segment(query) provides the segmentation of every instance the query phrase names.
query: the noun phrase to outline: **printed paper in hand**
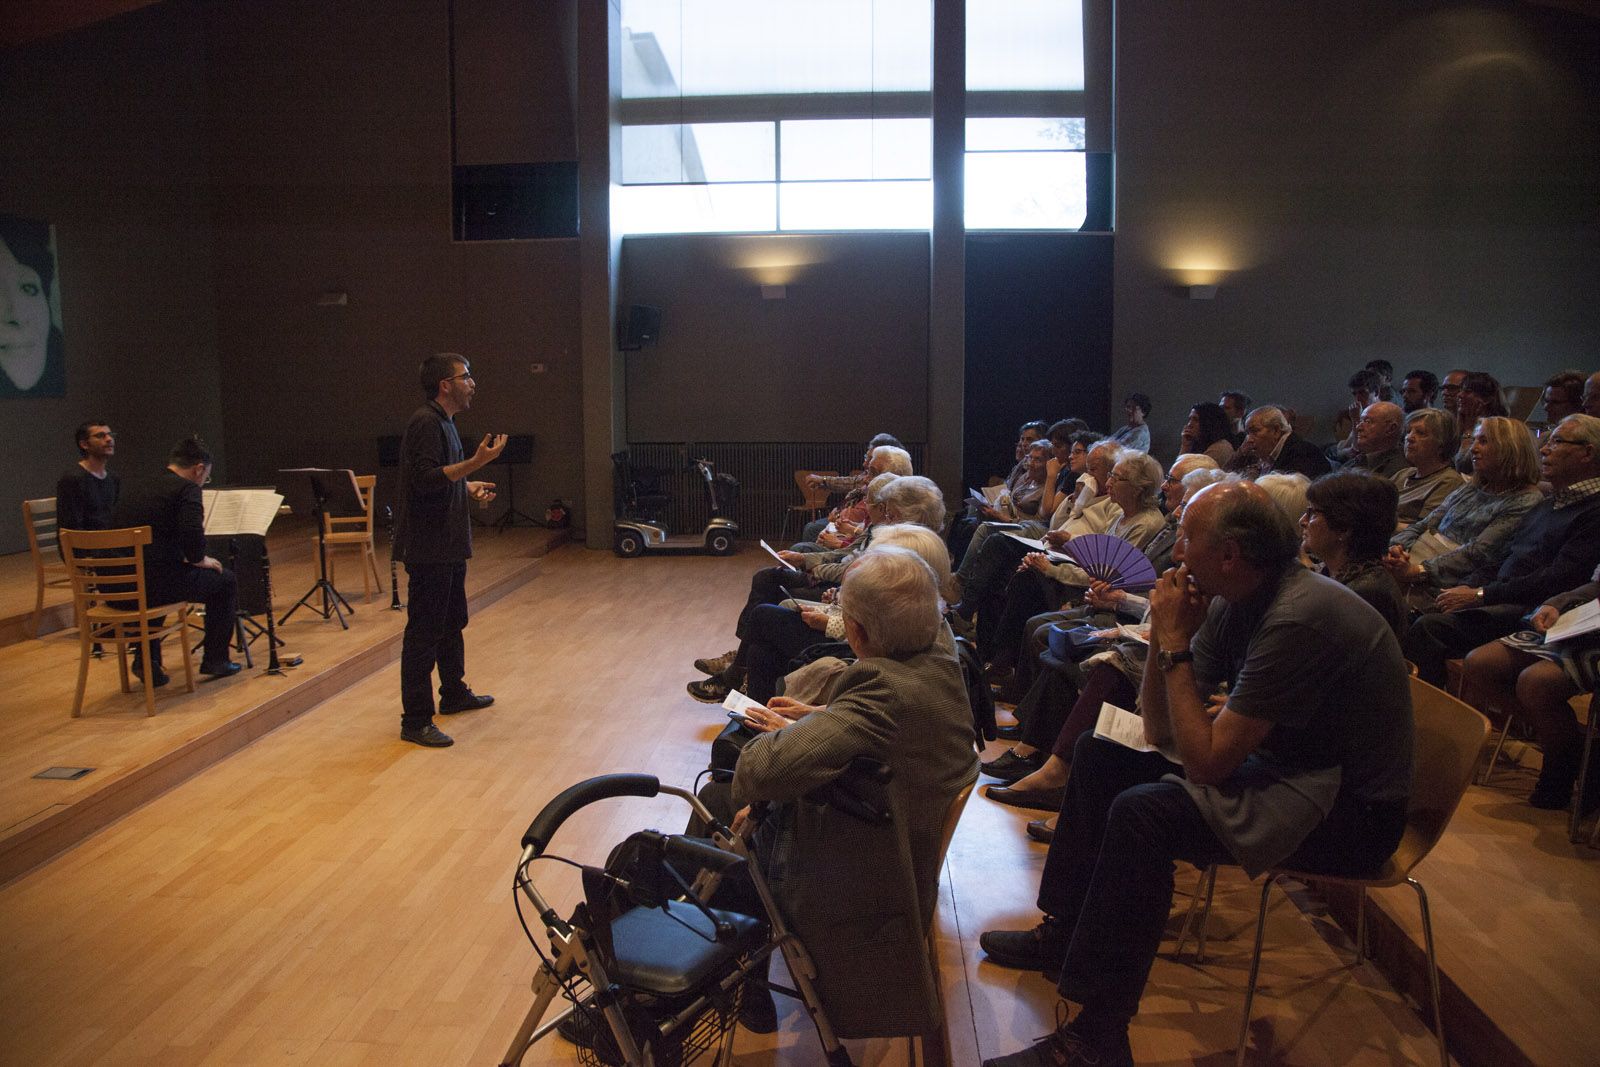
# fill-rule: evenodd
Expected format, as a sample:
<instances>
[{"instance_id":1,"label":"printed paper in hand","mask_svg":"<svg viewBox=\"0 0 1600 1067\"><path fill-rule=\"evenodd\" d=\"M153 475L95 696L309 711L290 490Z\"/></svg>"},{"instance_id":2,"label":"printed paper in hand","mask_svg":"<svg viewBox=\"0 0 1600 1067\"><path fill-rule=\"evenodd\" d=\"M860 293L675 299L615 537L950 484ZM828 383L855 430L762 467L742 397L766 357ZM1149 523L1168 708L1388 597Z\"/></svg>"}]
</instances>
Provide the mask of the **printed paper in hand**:
<instances>
[{"instance_id":1,"label":"printed paper in hand","mask_svg":"<svg viewBox=\"0 0 1600 1067\"><path fill-rule=\"evenodd\" d=\"M1433 531L1429 531L1417 539L1407 554L1412 563L1420 563L1454 551L1459 548L1460 544Z\"/></svg>"},{"instance_id":2,"label":"printed paper in hand","mask_svg":"<svg viewBox=\"0 0 1600 1067\"><path fill-rule=\"evenodd\" d=\"M1072 562L1072 558L1050 548L1043 540L1027 537L1009 530L1004 530L1005 535L1028 547L1031 551L1045 553L1054 562Z\"/></svg>"},{"instance_id":3,"label":"printed paper in hand","mask_svg":"<svg viewBox=\"0 0 1600 1067\"><path fill-rule=\"evenodd\" d=\"M776 559L780 565L791 571L799 570L792 564L782 558L775 549L762 538L759 543L761 547Z\"/></svg>"},{"instance_id":4,"label":"printed paper in hand","mask_svg":"<svg viewBox=\"0 0 1600 1067\"><path fill-rule=\"evenodd\" d=\"M764 706L756 702L738 690L730 690L727 696L722 703L723 709L732 712L746 712L751 708L760 708Z\"/></svg>"},{"instance_id":5,"label":"printed paper in hand","mask_svg":"<svg viewBox=\"0 0 1600 1067\"><path fill-rule=\"evenodd\" d=\"M1106 701L1102 706L1094 732L1095 736L1139 752L1160 752L1157 747L1149 744L1145 741L1143 718Z\"/></svg>"},{"instance_id":6,"label":"printed paper in hand","mask_svg":"<svg viewBox=\"0 0 1600 1067\"><path fill-rule=\"evenodd\" d=\"M1544 635L1545 644L1549 644L1598 630L1600 630L1600 600L1590 600L1562 614Z\"/></svg>"}]
</instances>

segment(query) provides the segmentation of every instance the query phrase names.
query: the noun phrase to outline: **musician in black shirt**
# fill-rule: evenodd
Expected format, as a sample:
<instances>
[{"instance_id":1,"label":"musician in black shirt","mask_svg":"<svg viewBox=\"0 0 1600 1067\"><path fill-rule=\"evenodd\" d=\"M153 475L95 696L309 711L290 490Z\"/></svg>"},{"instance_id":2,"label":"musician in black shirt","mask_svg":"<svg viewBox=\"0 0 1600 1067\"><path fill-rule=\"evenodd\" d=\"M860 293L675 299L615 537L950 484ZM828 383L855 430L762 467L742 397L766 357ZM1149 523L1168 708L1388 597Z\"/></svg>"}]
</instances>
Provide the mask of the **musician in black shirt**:
<instances>
[{"instance_id":1,"label":"musician in black shirt","mask_svg":"<svg viewBox=\"0 0 1600 1067\"><path fill-rule=\"evenodd\" d=\"M475 694L465 683L463 630L468 622L465 589L466 562L472 551L468 498L486 503L494 498L494 483L466 479L499 456L506 444L505 434L487 434L469 459L465 455L453 416L470 407L476 385L465 357L442 353L422 361L418 379L427 402L414 412L402 438L399 473L399 509L394 534L394 552L405 564L408 576L408 618L401 655L402 739L426 747L447 747L454 742L433 723L432 674L437 665L439 678L439 713L448 715L490 706L493 697Z\"/></svg>"}]
</instances>

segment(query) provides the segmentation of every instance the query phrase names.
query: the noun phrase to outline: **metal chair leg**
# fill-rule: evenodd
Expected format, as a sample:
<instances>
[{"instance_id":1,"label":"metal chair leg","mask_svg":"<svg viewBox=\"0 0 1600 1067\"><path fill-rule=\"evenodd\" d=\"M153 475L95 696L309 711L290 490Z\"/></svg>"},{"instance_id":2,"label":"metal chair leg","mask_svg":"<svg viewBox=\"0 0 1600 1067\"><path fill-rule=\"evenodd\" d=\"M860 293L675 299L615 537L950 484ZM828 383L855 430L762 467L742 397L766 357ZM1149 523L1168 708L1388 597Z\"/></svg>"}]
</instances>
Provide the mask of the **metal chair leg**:
<instances>
[{"instance_id":1,"label":"metal chair leg","mask_svg":"<svg viewBox=\"0 0 1600 1067\"><path fill-rule=\"evenodd\" d=\"M1500 727L1493 750L1483 770L1476 780L1476 784L1483 786L1487 785L1492 777L1508 735L1512 719L1511 713L1503 712L1504 720Z\"/></svg>"},{"instance_id":2,"label":"metal chair leg","mask_svg":"<svg viewBox=\"0 0 1600 1067\"><path fill-rule=\"evenodd\" d=\"M1591 697L1579 770L1569 813L1569 839L1573 844L1583 839L1580 830L1582 819L1582 808L1592 764L1592 757L1597 727L1596 720L1600 707L1600 694ZM1599 822L1596 829L1600 829Z\"/></svg>"},{"instance_id":3,"label":"metal chair leg","mask_svg":"<svg viewBox=\"0 0 1600 1067\"><path fill-rule=\"evenodd\" d=\"M1244 1067L1252 1004L1258 977L1267 907L1271 889L1276 880L1275 876L1269 875L1263 885L1259 908L1254 947L1238 1039L1235 1059L1236 1067Z\"/></svg>"},{"instance_id":4,"label":"metal chair leg","mask_svg":"<svg viewBox=\"0 0 1600 1067\"><path fill-rule=\"evenodd\" d=\"M1450 1067L1443 1022L1437 964L1428 898L1422 885L1414 878L1408 877L1406 881L1416 891L1421 915L1428 966L1430 993L1434 1018L1435 1032L1439 1047L1440 1067Z\"/></svg>"},{"instance_id":5,"label":"metal chair leg","mask_svg":"<svg viewBox=\"0 0 1600 1067\"><path fill-rule=\"evenodd\" d=\"M1200 872L1184 919L1179 941L1174 951L1174 957L1181 955L1191 933L1196 935L1196 963L1203 963L1205 956L1206 930L1213 897L1218 865L1213 864ZM1204 907L1196 927L1194 917L1204 889Z\"/></svg>"}]
</instances>

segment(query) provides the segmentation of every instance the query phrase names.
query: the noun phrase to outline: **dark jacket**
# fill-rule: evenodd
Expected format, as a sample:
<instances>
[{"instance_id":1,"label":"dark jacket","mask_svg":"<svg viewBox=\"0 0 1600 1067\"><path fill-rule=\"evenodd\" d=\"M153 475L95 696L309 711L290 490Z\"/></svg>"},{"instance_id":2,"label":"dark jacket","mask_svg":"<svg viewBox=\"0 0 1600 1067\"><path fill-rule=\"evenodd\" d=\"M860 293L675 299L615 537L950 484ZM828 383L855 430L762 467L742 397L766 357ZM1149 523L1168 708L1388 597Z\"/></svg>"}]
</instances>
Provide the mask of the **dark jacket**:
<instances>
[{"instance_id":1,"label":"dark jacket","mask_svg":"<svg viewBox=\"0 0 1600 1067\"><path fill-rule=\"evenodd\" d=\"M1494 576L1482 584L1485 605L1512 604L1532 608L1557 595L1573 589L1589 580L1600 560L1600 495L1594 495L1558 510L1548 498L1528 512L1511 537L1508 552ZM1478 586L1477 576L1472 576L1465 584Z\"/></svg>"},{"instance_id":2,"label":"dark jacket","mask_svg":"<svg viewBox=\"0 0 1600 1067\"><path fill-rule=\"evenodd\" d=\"M465 456L455 423L435 401L429 401L414 412L402 437L399 470L399 507L394 533L394 555L409 565L453 563L466 560L472 556L471 528L466 479L449 480L442 468L461 462Z\"/></svg>"},{"instance_id":3,"label":"dark jacket","mask_svg":"<svg viewBox=\"0 0 1600 1067\"><path fill-rule=\"evenodd\" d=\"M1330 464L1320 448L1292 433L1284 442L1276 460L1272 462L1271 472L1299 473L1313 479L1330 472Z\"/></svg>"},{"instance_id":4,"label":"dark jacket","mask_svg":"<svg viewBox=\"0 0 1600 1067\"><path fill-rule=\"evenodd\" d=\"M152 531L152 542L143 549L148 582L156 583L182 573L187 564L198 563L206 557L203 495L200 487L168 469L155 476L131 478L124 484L112 516L112 528L122 529L148 525Z\"/></svg>"}]
</instances>

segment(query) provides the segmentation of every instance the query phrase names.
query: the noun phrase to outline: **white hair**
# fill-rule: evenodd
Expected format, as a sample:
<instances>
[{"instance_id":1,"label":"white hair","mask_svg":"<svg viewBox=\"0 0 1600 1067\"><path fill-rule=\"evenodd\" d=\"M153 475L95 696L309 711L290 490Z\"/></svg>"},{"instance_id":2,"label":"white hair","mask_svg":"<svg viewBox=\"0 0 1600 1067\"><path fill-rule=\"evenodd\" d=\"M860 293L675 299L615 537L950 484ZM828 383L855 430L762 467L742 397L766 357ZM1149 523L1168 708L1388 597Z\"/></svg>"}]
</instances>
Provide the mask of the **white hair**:
<instances>
[{"instance_id":1,"label":"white hair","mask_svg":"<svg viewBox=\"0 0 1600 1067\"><path fill-rule=\"evenodd\" d=\"M1596 460L1600 462L1600 419L1584 414L1575 414L1565 417L1557 426L1582 443L1590 447Z\"/></svg>"},{"instance_id":2,"label":"white hair","mask_svg":"<svg viewBox=\"0 0 1600 1067\"><path fill-rule=\"evenodd\" d=\"M1184 453L1177 456L1169 469L1173 478L1182 483L1189 473L1198 470L1220 470L1220 464L1212 457L1204 453Z\"/></svg>"},{"instance_id":3,"label":"white hair","mask_svg":"<svg viewBox=\"0 0 1600 1067\"><path fill-rule=\"evenodd\" d=\"M873 449L869 460L877 460L881 457L885 463L884 472L904 476L913 475L913 467L910 455L905 449L888 445L882 445Z\"/></svg>"},{"instance_id":4,"label":"white hair","mask_svg":"<svg viewBox=\"0 0 1600 1067\"><path fill-rule=\"evenodd\" d=\"M899 477L881 492L878 499L884 507L893 509L897 522L914 523L936 530L942 529L946 513L942 493L935 482L925 477L917 476Z\"/></svg>"},{"instance_id":5,"label":"white hair","mask_svg":"<svg viewBox=\"0 0 1600 1067\"><path fill-rule=\"evenodd\" d=\"M1201 489L1224 480L1228 477L1227 473L1218 467L1201 467L1191 470L1182 476L1180 480L1183 487L1183 501L1189 500Z\"/></svg>"},{"instance_id":6,"label":"white hair","mask_svg":"<svg viewBox=\"0 0 1600 1067\"><path fill-rule=\"evenodd\" d=\"M934 642L942 622L936 575L931 567L912 549L894 546L880 547L875 545L856 559L840 586L839 601L844 619L859 626L872 653L887 656L904 656L925 650Z\"/></svg>"},{"instance_id":7,"label":"white hair","mask_svg":"<svg viewBox=\"0 0 1600 1067\"><path fill-rule=\"evenodd\" d=\"M1262 427L1274 429L1283 435L1287 435L1292 432L1292 425L1282 409L1276 406L1266 405L1253 410L1246 416L1245 423L1246 428L1259 421Z\"/></svg>"},{"instance_id":8,"label":"white hair","mask_svg":"<svg viewBox=\"0 0 1600 1067\"><path fill-rule=\"evenodd\" d=\"M940 595L947 600L952 599L951 564L948 549L943 539L934 530L922 525L907 523L880 526L872 531L871 548L890 547L901 547L916 552L932 569L937 580Z\"/></svg>"},{"instance_id":9,"label":"white hair","mask_svg":"<svg viewBox=\"0 0 1600 1067\"><path fill-rule=\"evenodd\" d=\"M889 485L901 476L886 471L873 477L866 487L865 498L868 503L879 503L883 492Z\"/></svg>"},{"instance_id":10,"label":"white hair","mask_svg":"<svg viewBox=\"0 0 1600 1067\"><path fill-rule=\"evenodd\" d=\"M1163 479L1163 472L1158 460L1144 453L1129 451L1118 460L1115 469L1122 472L1117 476L1138 488L1141 508L1153 507Z\"/></svg>"},{"instance_id":11,"label":"white hair","mask_svg":"<svg viewBox=\"0 0 1600 1067\"><path fill-rule=\"evenodd\" d=\"M1311 481L1307 476L1297 473L1274 472L1258 477L1256 482L1268 495L1291 523L1297 524L1306 507L1306 494Z\"/></svg>"}]
</instances>

